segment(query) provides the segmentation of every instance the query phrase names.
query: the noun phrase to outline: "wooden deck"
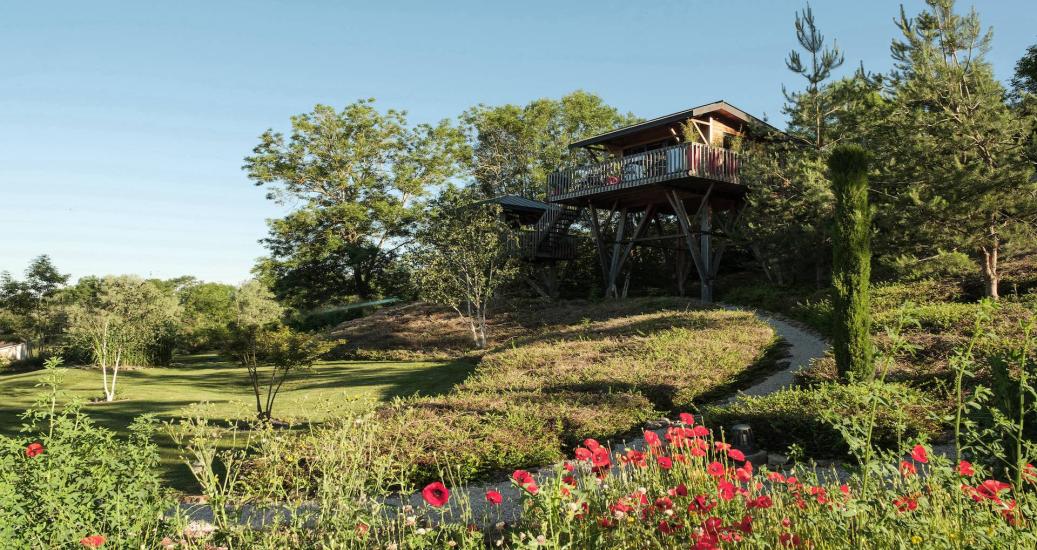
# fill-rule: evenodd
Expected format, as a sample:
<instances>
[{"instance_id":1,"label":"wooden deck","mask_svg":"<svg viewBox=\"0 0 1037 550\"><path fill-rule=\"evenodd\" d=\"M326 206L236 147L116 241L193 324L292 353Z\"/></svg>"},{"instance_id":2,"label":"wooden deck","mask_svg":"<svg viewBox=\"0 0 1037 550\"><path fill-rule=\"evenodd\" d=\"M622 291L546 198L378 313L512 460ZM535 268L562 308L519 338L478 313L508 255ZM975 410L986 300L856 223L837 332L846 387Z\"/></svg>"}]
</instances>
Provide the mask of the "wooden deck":
<instances>
[{"instance_id":1,"label":"wooden deck","mask_svg":"<svg viewBox=\"0 0 1037 550\"><path fill-rule=\"evenodd\" d=\"M639 203L647 204L657 202L667 188L676 188L693 195L701 195L712 186L714 197L721 200L725 197L739 197L744 194L739 172L741 160L738 154L727 149L696 143L684 143L678 145L555 172L548 177L547 198L549 202L576 205L619 203L635 209Z\"/></svg>"}]
</instances>

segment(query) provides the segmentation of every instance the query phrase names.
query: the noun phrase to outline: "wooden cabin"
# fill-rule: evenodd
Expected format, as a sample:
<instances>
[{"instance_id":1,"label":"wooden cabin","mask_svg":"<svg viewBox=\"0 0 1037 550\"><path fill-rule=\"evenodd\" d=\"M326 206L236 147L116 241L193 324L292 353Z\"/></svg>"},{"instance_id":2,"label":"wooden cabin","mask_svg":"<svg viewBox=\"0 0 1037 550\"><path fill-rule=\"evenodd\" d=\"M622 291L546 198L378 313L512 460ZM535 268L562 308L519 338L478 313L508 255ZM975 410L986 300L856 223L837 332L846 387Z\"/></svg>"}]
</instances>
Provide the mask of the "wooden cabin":
<instances>
[{"instance_id":1,"label":"wooden cabin","mask_svg":"<svg viewBox=\"0 0 1037 550\"><path fill-rule=\"evenodd\" d=\"M570 148L584 148L598 161L589 164L564 168L548 177L546 199L554 205L588 209L590 226L596 242L607 295L616 297L626 294L618 286L619 277L633 248L640 245L671 246L675 254L676 278L680 294L684 293L684 282L693 266L699 278L701 300L712 301L713 285L733 224L744 203L746 188L741 176L742 159L734 149L736 144L763 129L774 130L765 123L722 100L618 129L572 143ZM661 220L668 217L676 219L677 224L664 224ZM677 229L668 233L663 228L668 225Z\"/></svg>"}]
</instances>

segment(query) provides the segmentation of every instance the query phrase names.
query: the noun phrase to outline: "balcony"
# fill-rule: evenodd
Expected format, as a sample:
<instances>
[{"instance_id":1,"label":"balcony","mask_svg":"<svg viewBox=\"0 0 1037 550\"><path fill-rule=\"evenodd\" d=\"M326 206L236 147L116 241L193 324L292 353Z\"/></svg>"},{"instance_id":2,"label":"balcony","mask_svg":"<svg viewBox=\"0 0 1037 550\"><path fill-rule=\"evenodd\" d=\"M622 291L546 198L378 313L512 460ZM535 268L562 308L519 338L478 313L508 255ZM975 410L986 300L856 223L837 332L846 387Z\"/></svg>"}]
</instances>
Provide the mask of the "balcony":
<instances>
[{"instance_id":1,"label":"balcony","mask_svg":"<svg viewBox=\"0 0 1037 550\"><path fill-rule=\"evenodd\" d=\"M740 159L738 154L727 149L696 143L683 143L678 145L555 172L548 177L547 200L554 202L560 202L644 186L691 178L740 185L739 169Z\"/></svg>"}]
</instances>

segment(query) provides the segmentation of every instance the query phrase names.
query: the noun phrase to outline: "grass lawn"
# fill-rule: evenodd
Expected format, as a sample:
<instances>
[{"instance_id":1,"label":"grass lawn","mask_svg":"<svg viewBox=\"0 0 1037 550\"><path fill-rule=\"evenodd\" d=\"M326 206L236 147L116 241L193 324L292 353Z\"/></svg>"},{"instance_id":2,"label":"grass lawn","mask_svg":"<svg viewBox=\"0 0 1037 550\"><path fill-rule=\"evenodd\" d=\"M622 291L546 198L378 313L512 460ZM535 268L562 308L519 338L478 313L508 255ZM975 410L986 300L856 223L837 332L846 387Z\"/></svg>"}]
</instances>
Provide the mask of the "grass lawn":
<instances>
[{"instance_id":1,"label":"grass lawn","mask_svg":"<svg viewBox=\"0 0 1037 550\"><path fill-rule=\"evenodd\" d=\"M124 430L136 416L147 413L154 413L160 421L183 417L195 403L208 403L199 410L207 417L226 420L250 419L255 417L255 401L246 371L231 364L214 355L181 356L172 366L120 371L116 402L85 405L85 411L100 424L119 431ZM464 379L473 368L472 362L458 360L449 362L333 361L319 363L314 372L301 374L287 382L278 397L273 410L275 417L302 423L317 422L346 411L360 400L388 400L398 396L443 394ZM43 389L36 387L43 375L42 370L24 373L0 374L0 434L16 436L22 423L19 416ZM64 376L64 389L85 400L102 398L100 370L69 367ZM180 463L178 453L169 437L163 434L158 440L165 469L172 486L188 491L193 489L193 480L185 466Z\"/></svg>"}]
</instances>

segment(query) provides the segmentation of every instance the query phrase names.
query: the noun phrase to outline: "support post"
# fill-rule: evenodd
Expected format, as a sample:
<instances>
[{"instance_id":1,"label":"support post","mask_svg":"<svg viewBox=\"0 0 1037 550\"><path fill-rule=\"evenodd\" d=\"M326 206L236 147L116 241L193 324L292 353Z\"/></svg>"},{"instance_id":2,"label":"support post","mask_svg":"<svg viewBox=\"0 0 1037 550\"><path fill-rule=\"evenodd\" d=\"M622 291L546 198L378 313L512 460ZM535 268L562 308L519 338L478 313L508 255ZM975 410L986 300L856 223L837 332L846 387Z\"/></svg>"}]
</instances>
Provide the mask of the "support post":
<instances>
[{"instance_id":1,"label":"support post","mask_svg":"<svg viewBox=\"0 0 1037 550\"><path fill-rule=\"evenodd\" d=\"M714 260L711 248L712 234L712 210L710 202L705 202L700 209L700 231L699 236L700 254L702 265L702 269L700 273L701 292L700 297L702 302L711 303L713 300L713 283L714 275L713 260ZM708 201L708 196L703 199Z\"/></svg>"},{"instance_id":2,"label":"support post","mask_svg":"<svg viewBox=\"0 0 1037 550\"><path fill-rule=\"evenodd\" d=\"M625 231L627 219L627 208L623 207L620 211L615 233L611 257L611 261L606 292L606 296L611 297L618 297L618 290L616 286L616 282L620 265L620 258L621 246Z\"/></svg>"}]
</instances>

